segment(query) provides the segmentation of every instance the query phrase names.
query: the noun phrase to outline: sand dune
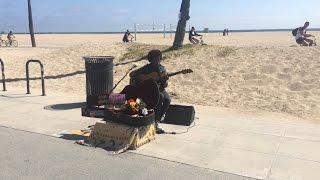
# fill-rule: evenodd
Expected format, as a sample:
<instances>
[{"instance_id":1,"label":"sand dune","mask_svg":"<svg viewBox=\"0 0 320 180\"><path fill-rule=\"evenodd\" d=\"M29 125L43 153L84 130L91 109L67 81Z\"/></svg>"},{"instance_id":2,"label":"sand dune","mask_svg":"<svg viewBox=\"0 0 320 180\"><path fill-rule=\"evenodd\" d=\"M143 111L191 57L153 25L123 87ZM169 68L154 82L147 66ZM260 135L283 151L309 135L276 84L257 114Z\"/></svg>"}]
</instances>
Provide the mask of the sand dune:
<instances>
[{"instance_id":1,"label":"sand dune","mask_svg":"<svg viewBox=\"0 0 320 180\"><path fill-rule=\"evenodd\" d=\"M285 113L305 119L320 120L320 47L297 47L292 39L289 32L271 33L237 33L227 37L222 37L217 34L206 35L207 46L195 46L193 50L189 47L186 51L169 52L166 56L164 63L169 71L175 71L186 68L194 69L194 74L176 76L171 79L168 89L174 100L180 102L231 108L243 111L265 111ZM125 53L130 53L130 49L135 48L136 51L143 51L154 48L165 48L172 43L172 38L163 39L162 35L138 35L139 42L130 45L116 42L121 39L121 35L37 35L38 48L29 48L29 37L25 35L17 35L21 48L0 48L0 56L5 62L6 76L10 81L6 87L20 87L23 93L25 89L25 81L18 79L25 77L25 63L27 59L39 59L44 63L46 76L51 76L46 81L47 94L66 92L72 95L85 97L85 81L83 56L94 55L112 55L116 57L115 62L119 62ZM115 66L115 81L119 80L133 64ZM39 74L38 66L34 64L30 66L33 72L38 72L33 77ZM32 81L30 85L34 88L40 87L40 81ZM116 89L120 91L128 82L128 78ZM140 66L144 65L146 60L134 63ZM135 60L133 52L132 57L126 61ZM40 92L36 89L35 93Z\"/></svg>"}]
</instances>

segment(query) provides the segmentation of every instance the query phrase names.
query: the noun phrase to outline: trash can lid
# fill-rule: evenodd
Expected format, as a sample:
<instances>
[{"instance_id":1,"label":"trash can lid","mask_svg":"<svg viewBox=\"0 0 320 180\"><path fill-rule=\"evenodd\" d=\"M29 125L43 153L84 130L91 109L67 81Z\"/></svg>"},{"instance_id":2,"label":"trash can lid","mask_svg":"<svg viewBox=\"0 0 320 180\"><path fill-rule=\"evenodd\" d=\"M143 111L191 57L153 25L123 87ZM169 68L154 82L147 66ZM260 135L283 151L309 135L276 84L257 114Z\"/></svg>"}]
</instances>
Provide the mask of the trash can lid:
<instances>
[{"instance_id":1,"label":"trash can lid","mask_svg":"<svg viewBox=\"0 0 320 180\"><path fill-rule=\"evenodd\" d=\"M85 60L100 59L108 59L108 60L116 58L113 56L86 56L82 58L86 59Z\"/></svg>"}]
</instances>

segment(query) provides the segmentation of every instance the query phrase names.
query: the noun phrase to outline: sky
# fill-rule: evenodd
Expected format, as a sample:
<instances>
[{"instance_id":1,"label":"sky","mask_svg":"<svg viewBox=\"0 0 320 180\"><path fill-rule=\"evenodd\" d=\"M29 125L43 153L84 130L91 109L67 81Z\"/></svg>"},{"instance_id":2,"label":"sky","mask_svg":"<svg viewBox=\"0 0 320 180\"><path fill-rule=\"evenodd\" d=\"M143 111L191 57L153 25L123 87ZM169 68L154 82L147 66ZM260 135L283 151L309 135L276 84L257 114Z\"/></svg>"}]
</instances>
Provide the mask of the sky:
<instances>
[{"instance_id":1,"label":"sky","mask_svg":"<svg viewBox=\"0 0 320 180\"><path fill-rule=\"evenodd\" d=\"M165 23L168 30L171 25L176 26L178 19L178 14L182 0L31 0L32 4L35 32L99 32L132 30L136 22L138 30L152 30L154 23L156 30L162 30ZM191 18L187 25L194 26L198 29L208 28L211 30L220 30L226 28L237 30L252 29L289 29L301 26L307 20L311 22L311 28L320 28L320 0L227 0L223 1L209 0L191 0L190 14ZM0 0L0 31L28 32L27 0Z\"/></svg>"}]
</instances>

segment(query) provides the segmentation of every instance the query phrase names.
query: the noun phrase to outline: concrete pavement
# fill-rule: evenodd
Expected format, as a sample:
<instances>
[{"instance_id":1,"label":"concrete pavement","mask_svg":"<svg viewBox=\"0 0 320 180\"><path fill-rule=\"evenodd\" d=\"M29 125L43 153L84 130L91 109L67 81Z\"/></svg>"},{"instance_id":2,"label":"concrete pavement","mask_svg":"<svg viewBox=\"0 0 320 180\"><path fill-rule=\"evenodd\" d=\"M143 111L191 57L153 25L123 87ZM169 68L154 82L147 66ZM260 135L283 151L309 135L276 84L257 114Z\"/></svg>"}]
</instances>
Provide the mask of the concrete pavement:
<instances>
[{"instance_id":1,"label":"concrete pavement","mask_svg":"<svg viewBox=\"0 0 320 180\"><path fill-rule=\"evenodd\" d=\"M136 151L130 152L140 155L180 163L210 170L228 173L231 175L242 175L237 178L250 177L260 179L268 179L272 180L277 179L311 180L320 178L320 141L320 125L314 123L301 120L279 114L263 113L256 113L252 114L237 112L226 109L219 109L211 107L196 106L196 115L198 118L194 127L188 130L190 132L177 135L165 135L157 136L155 141L142 147ZM56 96L49 95L44 97L40 96L28 96L19 90L11 91L0 93L0 126L4 126L12 128L34 132L51 136L64 130L81 129L93 124L100 119L94 119L81 117L79 102L83 101L84 97L72 97L72 95ZM163 126L168 130L173 130L177 132L182 132L186 130L186 127L167 125ZM52 107L65 107L58 110L54 108L50 110L51 105L58 105Z\"/></svg>"},{"instance_id":2,"label":"concrete pavement","mask_svg":"<svg viewBox=\"0 0 320 180\"><path fill-rule=\"evenodd\" d=\"M130 153L126 153L119 155L107 155L104 150L97 148L93 148L76 145L71 142L56 138L39 134L23 131L0 127L1 146L0 151L0 179L11 180L17 180L21 179L26 180L36 180L40 179L53 180L67 180L75 179L79 180L96 179L109 179L124 180L131 179L135 180L148 179L176 179L178 180L182 178L191 180L201 179L205 179L209 180L216 179L220 180L231 179L251 180L251 178L244 178L240 176L230 174L172 162L143 156Z\"/></svg>"}]
</instances>

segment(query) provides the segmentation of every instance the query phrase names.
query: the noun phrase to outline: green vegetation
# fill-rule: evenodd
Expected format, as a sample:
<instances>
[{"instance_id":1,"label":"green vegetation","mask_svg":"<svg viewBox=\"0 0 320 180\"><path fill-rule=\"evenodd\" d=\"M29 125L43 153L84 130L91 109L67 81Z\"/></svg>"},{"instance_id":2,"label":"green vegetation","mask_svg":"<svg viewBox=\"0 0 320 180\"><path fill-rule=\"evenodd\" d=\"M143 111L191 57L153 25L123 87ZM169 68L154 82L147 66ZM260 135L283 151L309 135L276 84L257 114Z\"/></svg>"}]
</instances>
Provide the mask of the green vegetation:
<instances>
[{"instance_id":1,"label":"green vegetation","mask_svg":"<svg viewBox=\"0 0 320 180\"><path fill-rule=\"evenodd\" d=\"M198 50L204 47L205 46L190 45L186 45L182 48L177 50L174 50L170 49L170 46L160 45L156 45L138 44L132 44L131 46L127 48L127 53L124 54L120 59L120 61L129 60L139 60L146 59L146 56L149 51L154 49L158 49L162 51L163 55L163 60L176 58L180 56L191 56Z\"/></svg>"},{"instance_id":2,"label":"green vegetation","mask_svg":"<svg viewBox=\"0 0 320 180\"><path fill-rule=\"evenodd\" d=\"M150 50L156 49L160 49L162 51L169 48L169 46L154 45L138 44L131 44L127 49L127 53L123 54L123 55L120 59L120 61L128 60L132 60L145 59L147 54Z\"/></svg>"}]
</instances>

